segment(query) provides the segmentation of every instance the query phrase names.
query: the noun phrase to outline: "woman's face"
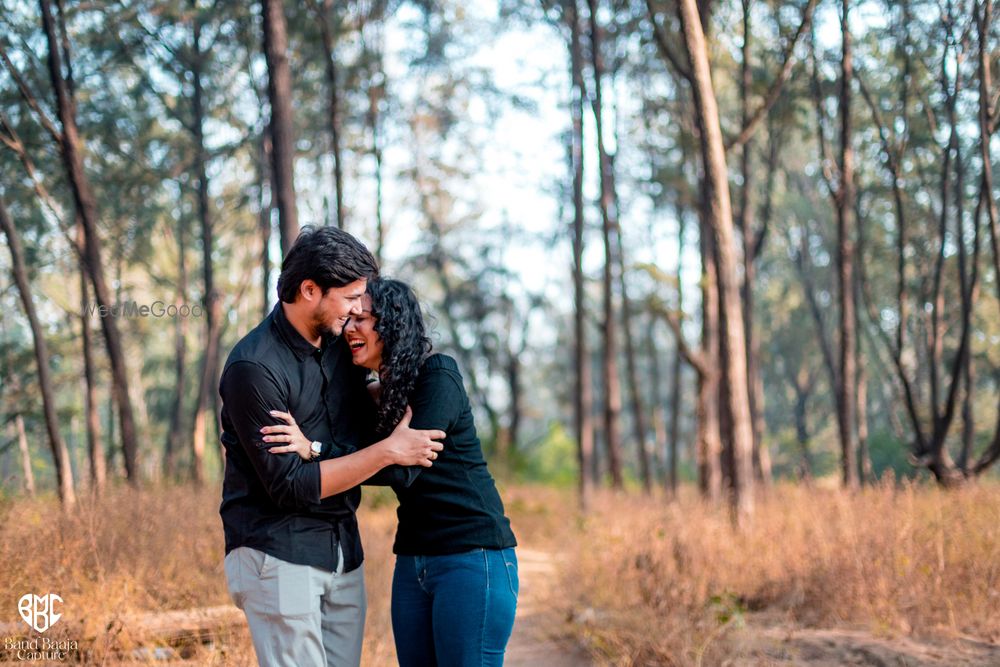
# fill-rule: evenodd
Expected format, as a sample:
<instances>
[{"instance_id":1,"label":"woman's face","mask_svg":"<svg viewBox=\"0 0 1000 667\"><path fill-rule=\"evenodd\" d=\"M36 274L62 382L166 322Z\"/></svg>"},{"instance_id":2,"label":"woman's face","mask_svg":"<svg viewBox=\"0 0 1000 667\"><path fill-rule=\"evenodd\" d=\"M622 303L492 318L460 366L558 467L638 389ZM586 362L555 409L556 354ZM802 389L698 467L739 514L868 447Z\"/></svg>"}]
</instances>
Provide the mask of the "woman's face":
<instances>
[{"instance_id":1,"label":"woman's face","mask_svg":"<svg viewBox=\"0 0 1000 667\"><path fill-rule=\"evenodd\" d=\"M352 317L344 329L345 339L351 349L353 364L373 370L379 370L381 365L383 346L383 342L374 329L376 321L372 314L372 306L370 296L366 293L361 300L361 313Z\"/></svg>"}]
</instances>

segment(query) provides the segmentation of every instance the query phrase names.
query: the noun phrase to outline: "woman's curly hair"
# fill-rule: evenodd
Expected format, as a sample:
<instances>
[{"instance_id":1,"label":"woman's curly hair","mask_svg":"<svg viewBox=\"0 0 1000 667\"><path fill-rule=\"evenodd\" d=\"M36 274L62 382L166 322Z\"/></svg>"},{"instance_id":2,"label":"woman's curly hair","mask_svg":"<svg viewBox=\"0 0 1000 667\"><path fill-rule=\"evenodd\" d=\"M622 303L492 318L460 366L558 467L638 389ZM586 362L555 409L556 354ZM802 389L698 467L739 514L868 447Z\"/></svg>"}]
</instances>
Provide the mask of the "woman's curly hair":
<instances>
[{"instance_id":1,"label":"woman's curly hair","mask_svg":"<svg viewBox=\"0 0 1000 667\"><path fill-rule=\"evenodd\" d=\"M384 436L393 430L403 416L418 375L420 366L432 349L431 341L427 334L420 305L414 292L407 284L397 280L379 277L368 281L366 290L372 301L372 315L375 319L374 329L383 343L381 366L379 370L381 386L381 398L376 420L376 432Z\"/></svg>"}]
</instances>

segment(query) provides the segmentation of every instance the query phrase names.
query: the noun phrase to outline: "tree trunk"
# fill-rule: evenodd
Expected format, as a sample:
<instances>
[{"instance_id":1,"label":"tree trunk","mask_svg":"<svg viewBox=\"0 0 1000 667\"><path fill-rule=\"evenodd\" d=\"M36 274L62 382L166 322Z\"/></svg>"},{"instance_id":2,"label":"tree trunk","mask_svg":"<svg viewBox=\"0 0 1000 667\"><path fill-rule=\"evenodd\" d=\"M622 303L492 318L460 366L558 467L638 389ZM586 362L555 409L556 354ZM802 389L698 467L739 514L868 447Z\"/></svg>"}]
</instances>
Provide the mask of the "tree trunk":
<instances>
[{"instance_id":1,"label":"tree trunk","mask_svg":"<svg viewBox=\"0 0 1000 667\"><path fill-rule=\"evenodd\" d=\"M61 153L75 205L85 231L85 260L99 307L110 309L113 305L103 271L104 266L97 226L97 205L84 167L80 139L75 116L75 104L62 73L62 62L49 0L40 0L43 25L48 45L48 65L51 82L55 92L58 114L62 127ZM127 478L132 485L139 484L139 472L137 466L137 438L134 415L130 398L128 374L121 334L113 316L100 317L112 371L113 393L118 409L121 432L122 448Z\"/></svg>"},{"instance_id":2,"label":"tree trunk","mask_svg":"<svg viewBox=\"0 0 1000 667\"><path fill-rule=\"evenodd\" d=\"M570 110L572 122L571 150L574 218L573 227L574 338L574 420L579 470L579 494L581 506L585 511L589 508L593 479L592 468L595 460L593 415L592 378L586 331L586 296L582 260L584 249L584 211L583 188L584 153L583 148L583 120L585 93L580 22L577 1L573 0L568 6L567 19L570 24L570 62L572 89Z\"/></svg>"},{"instance_id":3,"label":"tree trunk","mask_svg":"<svg viewBox=\"0 0 1000 667\"><path fill-rule=\"evenodd\" d=\"M49 354L43 331L35 310L21 243L13 222L9 216L4 202L0 199L0 227L4 231L11 256L13 277L19 293L31 329L36 364L46 426L58 483L59 496L65 510L71 510L75 504L75 495L69 454L64 440L60 432L49 365Z\"/></svg>"},{"instance_id":4,"label":"tree trunk","mask_svg":"<svg viewBox=\"0 0 1000 667\"><path fill-rule=\"evenodd\" d=\"M856 400L860 469L860 483L871 483L875 481L872 461L870 455L868 441L867 398L868 378L863 365L859 363L858 368Z\"/></svg>"},{"instance_id":5,"label":"tree trunk","mask_svg":"<svg viewBox=\"0 0 1000 667\"><path fill-rule=\"evenodd\" d=\"M205 349L202 361L195 411L193 419L191 474L196 484L203 484L206 478L205 467L205 456L208 426L208 417L212 396L218 386L216 381L219 352L219 322L221 315L221 297L214 283L213 251L214 241L214 222L209 200L209 182L207 174L208 155L205 145L203 128L205 120L202 79L205 57L201 47L201 20L195 17L193 28L193 57L191 71L193 85L192 104L193 137L195 145L195 169L197 177L197 210L201 228L203 284L204 288L203 301L205 312ZM219 418L213 411L213 423Z\"/></svg>"},{"instance_id":6,"label":"tree trunk","mask_svg":"<svg viewBox=\"0 0 1000 667\"><path fill-rule=\"evenodd\" d=\"M86 424L90 478L94 492L98 495L102 493L106 483L106 463L103 444L101 440L96 384L96 370L94 364L92 348L92 336L90 328L88 279L84 262L81 257L80 264L80 287L82 346L84 369L85 420ZM78 217L76 226L77 232L76 242L78 249L82 250L85 246L85 233Z\"/></svg>"},{"instance_id":7,"label":"tree trunk","mask_svg":"<svg viewBox=\"0 0 1000 667\"><path fill-rule=\"evenodd\" d=\"M652 462L654 470L653 475L667 483L667 488L670 489L669 482L665 473L669 469L668 454L669 455L666 426L667 421L666 408L662 390L662 377L659 351L655 336L656 324L656 317L651 314L649 323L646 328L645 345L645 353L649 368L648 382L651 389L653 448Z\"/></svg>"},{"instance_id":8,"label":"tree trunk","mask_svg":"<svg viewBox=\"0 0 1000 667\"><path fill-rule=\"evenodd\" d=\"M715 504L721 500L722 486L722 446L720 425L719 384L718 358L719 354L719 318L717 278L717 268L711 231L708 224L706 206L702 206L700 213L700 249L702 265L701 291L702 303L702 352L706 360L706 371L699 374L696 414L697 418L697 460L699 475L699 487L702 495Z\"/></svg>"},{"instance_id":9,"label":"tree trunk","mask_svg":"<svg viewBox=\"0 0 1000 667\"><path fill-rule=\"evenodd\" d=\"M174 374L175 382L171 412L170 424L166 441L164 463L165 474L169 478L175 478L178 473L178 461L184 446L184 440L187 433L184 422L184 401L187 390L186 383L186 357L187 317L175 317ZM186 305L188 284L186 255L187 251L187 218L182 214L178 216L177 227L178 274L177 291L178 307Z\"/></svg>"},{"instance_id":10,"label":"tree trunk","mask_svg":"<svg viewBox=\"0 0 1000 667\"><path fill-rule=\"evenodd\" d=\"M332 0L323 0L322 9L312 2L317 21L320 25L321 39L325 60L325 72L327 81L329 100L328 119L332 152L334 160L334 179L336 203L336 219L338 228L345 229L345 220L343 194L342 160L340 142L339 92L337 81L337 65L335 57L335 40L329 21L333 6Z\"/></svg>"},{"instance_id":11,"label":"tree trunk","mask_svg":"<svg viewBox=\"0 0 1000 667\"><path fill-rule=\"evenodd\" d=\"M372 145L372 154L374 161L375 195L375 256L380 266L384 260L384 249L386 232L383 219L383 188L381 130L381 117L379 106L381 100L385 94L385 74L381 66L381 53L379 53L379 66L372 74L371 78L378 76L381 81L377 84L370 80L368 86L368 108L366 116L371 133Z\"/></svg>"},{"instance_id":12,"label":"tree trunk","mask_svg":"<svg viewBox=\"0 0 1000 667\"><path fill-rule=\"evenodd\" d=\"M24 484L25 490L29 497L34 497L35 493L35 484L29 447L22 415L19 413L15 415L15 426L19 450L21 456L22 468L22 473L24 477Z\"/></svg>"},{"instance_id":13,"label":"tree trunk","mask_svg":"<svg viewBox=\"0 0 1000 667\"><path fill-rule=\"evenodd\" d=\"M522 407L522 396L520 376L520 355L513 353L508 355L506 366L506 376L510 398L508 436L509 445L507 454L508 460L516 453L519 444Z\"/></svg>"},{"instance_id":14,"label":"tree trunk","mask_svg":"<svg viewBox=\"0 0 1000 667\"><path fill-rule=\"evenodd\" d=\"M261 0L263 19L263 44L268 70L268 93L271 109L270 129L273 144L272 157L272 193L278 209L281 247L283 255L287 253L299 232L293 177L295 148L292 111L292 92L290 68L287 55L288 47L286 20L283 10L283 3L279 0Z\"/></svg>"},{"instance_id":15,"label":"tree trunk","mask_svg":"<svg viewBox=\"0 0 1000 667\"><path fill-rule=\"evenodd\" d=\"M749 398L746 373L747 364L744 327L737 275L737 264L726 160L715 94L713 89L706 41L695 0L680 0L679 9L686 47L692 66L693 88L697 113L701 118L703 131L701 141L709 208L708 222L714 238L718 260L718 284L720 311L724 313L727 325L720 337L723 375L728 378L727 405L731 419L735 477L731 501L735 520L741 524L752 516L754 505L753 493L752 434L749 410Z\"/></svg>"},{"instance_id":16,"label":"tree trunk","mask_svg":"<svg viewBox=\"0 0 1000 667\"><path fill-rule=\"evenodd\" d=\"M758 251L753 218L753 200L754 174L751 165L752 137L742 144L740 155L740 168L743 182L740 192L740 206L736 224L741 233L743 248L743 280L742 291L748 383L750 388L749 403L753 437L753 461L755 478L766 486L770 481L770 459L767 450L761 451L763 431L763 395L758 356L760 352L753 322L754 304L754 286L756 279L756 263ZM751 0L742 0L743 36L741 51L740 103L742 127L748 127L751 121L750 96L752 77L750 60L751 54ZM769 177L774 164L769 164Z\"/></svg>"},{"instance_id":17,"label":"tree trunk","mask_svg":"<svg viewBox=\"0 0 1000 667\"><path fill-rule=\"evenodd\" d=\"M671 373L669 439L669 469L668 476L670 493L675 497L677 496L679 455L681 392L681 365L682 359L681 348L679 344L675 346L673 365ZM676 210L678 223L678 263L676 277L677 301L677 313L683 313L683 302L682 260L685 242L686 218L679 205Z\"/></svg>"},{"instance_id":18,"label":"tree trunk","mask_svg":"<svg viewBox=\"0 0 1000 667\"><path fill-rule=\"evenodd\" d=\"M992 112L994 93L992 82L991 61L992 56L987 43L989 33L992 27L992 0L984 0L981 7L978 1L974 8L976 19L979 44L978 55L980 79L979 84L979 106L980 148L983 168L981 185L987 212L989 234L992 250L994 275L1000 276L1000 236L997 206L993 191L992 153L990 145L995 128L996 119ZM978 458L972 470L973 474L978 475L985 471L1000 458L1000 407L998 407L998 415L993 437L988 447ZM995 280L995 285L1000 303L1000 280Z\"/></svg>"},{"instance_id":19,"label":"tree trunk","mask_svg":"<svg viewBox=\"0 0 1000 667\"><path fill-rule=\"evenodd\" d=\"M276 297L271 293L270 282L271 270L270 245L272 233L271 222L274 205L272 192L265 198L265 192L269 179L269 165L272 149L269 133L266 128L261 136L257 162L258 196L259 215L258 220L258 233L260 241L260 258L262 270L261 282L262 296L262 318L266 318L272 308L272 300Z\"/></svg>"},{"instance_id":20,"label":"tree trunk","mask_svg":"<svg viewBox=\"0 0 1000 667\"><path fill-rule=\"evenodd\" d=\"M606 438L612 486L617 489L623 488L624 483L622 465L620 423L622 404L618 364L617 323L614 300L615 267L616 259L615 233L617 228L617 213L614 209L614 194L611 181L611 165L605 146L603 132L602 94L603 60L601 53L601 30L597 23L597 0L588 0L590 19L591 53L594 72L594 96L592 104L595 118L600 175L600 205L605 253L605 262L603 282L603 325L604 417Z\"/></svg>"},{"instance_id":21,"label":"tree trunk","mask_svg":"<svg viewBox=\"0 0 1000 667\"><path fill-rule=\"evenodd\" d=\"M856 378L856 319L854 293L854 223L851 217L855 211L854 172L854 154L852 144L851 106L853 79L853 57L849 24L849 0L842 0L841 19L842 41L842 67L839 98L839 109L841 134L840 159L840 182L835 202L837 222L837 258L840 326L841 330L838 392L840 399L837 407L841 449L842 477L844 487L855 490L859 485L857 452L858 448L856 427L857 417L852 384Z\"/></svg>"},{"instance_id":22,"label":"tree trunk","mask_svg":"<svg viewBox=\"0 0 1000 667\"><path fill-rule=\"evenodd\" d=\"M961 452L957 465L965 476L969 475L975 436L975 421L973 411L973 401L976 376L972 355L970 354L963 369L963 390Z\"/></svg>"},{"instance_id":23,"label":"tree trunk","mask_svg":"<svg viewBox=\"0 0 1000 667\"><path fill-rule=\"evenodd\" d=\"M801 453L800 474L801 479L810 480L813 476L813 467L810 449L810 437L807 418L808 414L807 407L814 383L805 370L801 368L795 377L791 378L796 397L794 413L795 414L796 438Z\"/></svg>"}]
</instances>

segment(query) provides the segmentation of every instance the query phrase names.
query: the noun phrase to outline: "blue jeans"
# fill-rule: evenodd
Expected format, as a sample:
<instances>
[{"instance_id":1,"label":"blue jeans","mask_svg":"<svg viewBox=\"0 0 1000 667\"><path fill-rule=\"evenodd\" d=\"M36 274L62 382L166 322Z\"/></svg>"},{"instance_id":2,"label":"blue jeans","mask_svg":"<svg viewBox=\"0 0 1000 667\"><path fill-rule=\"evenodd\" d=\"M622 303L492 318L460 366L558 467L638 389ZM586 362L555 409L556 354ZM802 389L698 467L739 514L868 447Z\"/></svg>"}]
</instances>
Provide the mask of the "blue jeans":
<instances>
[{"instance_id":1,"label":"blue jeans","mask_svg":"<svg viewBox=\"0 0 1000 667\"><path fill-rule=\"evenodd\" d=\"M397 556L392 586L391 614L396 651L401 667L454 667L502 665L506 646L513 628L519 584L516 555L513 548L501 549L478 549L458 554L435 556Z\"/></svg>"}]
</instances>

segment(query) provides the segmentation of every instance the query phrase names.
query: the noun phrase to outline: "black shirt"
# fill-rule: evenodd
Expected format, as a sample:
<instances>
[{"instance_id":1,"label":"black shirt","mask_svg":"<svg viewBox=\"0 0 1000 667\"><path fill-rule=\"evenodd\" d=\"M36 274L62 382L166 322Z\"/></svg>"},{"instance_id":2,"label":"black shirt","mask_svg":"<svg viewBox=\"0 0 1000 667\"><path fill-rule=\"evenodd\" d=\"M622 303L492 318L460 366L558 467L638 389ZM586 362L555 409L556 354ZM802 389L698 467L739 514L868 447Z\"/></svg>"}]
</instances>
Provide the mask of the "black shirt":
<instances>
[{"instance_id":1,"label":"black shirt","mask_svg":"<svg viewBox=\"0 0 1000 667\"><path fill-rule=\"evenodd\" d=\"M220 512L224 528L226 553L242 545L254 548L286 561L335 571L338 565L337 546L342 545L345 572L361 566L363 554L355 513L361 498L360 487L320 500L320 471L318 463L304 461L297 453L270 454L259 430L262 426L284 423L268 414L271 409L290 413L306 436L323 444L320 460L344 455L371 441L367 429L373 418L373 405L364 387L365 370L352 365L349 349L331 336L324 338L319 349L312 345L289 323L279 302L263 322L235 345L226 362L220 381L222 436L226 460Z\"/></svg>"},{"instance_id":2,"label":"black shirt","mask_svg":"<svg viewBox=\"0 0 1000 667\"><path fill-rule=\"evenodd\" d=\"M393 484L400 504L397 512L399 523L393 549L395 554L414 555L436 555L456 553L477 548L503 548L517 546L494 481L489 472L476 431L468 398L455 360L447 355L433 354L423 363L410 399L413 415L410 427L416 429L440 429L446 433L443 450L430 468L423 468L409 486Z\"/></svg>"}]
</instances>

